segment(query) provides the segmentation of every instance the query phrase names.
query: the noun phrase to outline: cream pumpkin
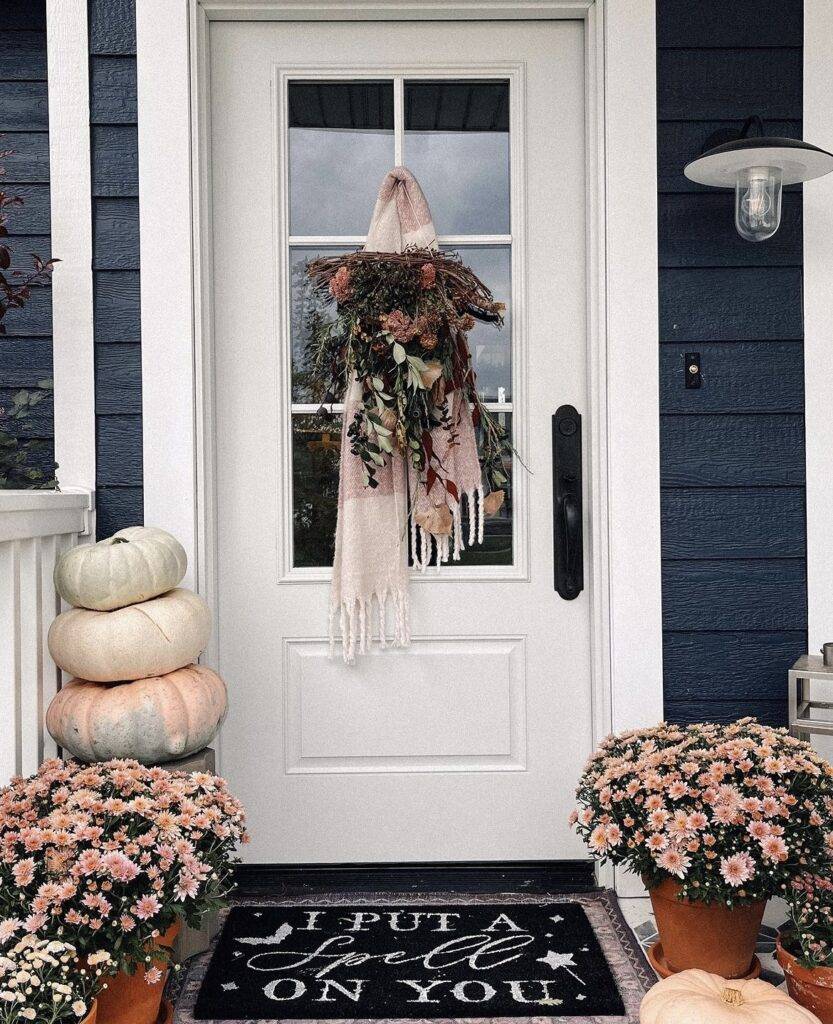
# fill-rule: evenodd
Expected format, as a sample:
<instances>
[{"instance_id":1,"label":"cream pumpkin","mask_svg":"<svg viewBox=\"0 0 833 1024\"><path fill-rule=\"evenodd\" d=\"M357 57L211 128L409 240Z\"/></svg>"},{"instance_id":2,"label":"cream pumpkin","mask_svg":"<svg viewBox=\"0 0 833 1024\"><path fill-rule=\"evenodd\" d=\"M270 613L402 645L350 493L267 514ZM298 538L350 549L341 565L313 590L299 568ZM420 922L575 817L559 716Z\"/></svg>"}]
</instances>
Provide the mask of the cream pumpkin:
<instances>
[{"instance_id":1,"label":"cream pumpkin","mask_svg":"<svg viewBox=\"0 0 833 1024\"><path fill-rule=\"evenodd\" d=\"M761 980L737 980L727 981L716 975L699 970L686 970L658 982L644 997L640 1009L640 1024L820 1024L817 1017L790 999L786 993Z\"/></svg>"},{"instance_id":2,"label":"cream pumpkin","mask_svg":"<svg viewBox=\"0 0 833 1024\"><path fill-rule=\"evenodd\" d=\"M165 674L196 661L208 642L211 630L211 618L207 605L199 596L185 589L175 589L157 598L112 611L71 610L57 616L48 633L49 650L55 663L66 672L83 679L101 682L132 680Z\"/></svg>"},{"instance_id":3,"label":"cream pumpkin","mask_svg":"<svg viewBox=\"0 0 833 1024\"><path fill-rule=\"evenodd\" d=\"M84 761L107 760L111 758L133 758L145 764L160 763L186 756L206 746L215 735L227 712L227 692L223 680L207 667L190 665L165 675L129 682L110 684L74 679L61 689L50 704L46 718L47 728L57 743L74 756Z\"/></svg>"},{"instance_id":4,"label":"cream pumpkin","mask_svg":"<svg viewBox=\"0 0 833 1024\"><path fill-rule=\"evenodd\" d=\"M55 587L63 599L72 606L101 611L112 610L148 600L175 588L185 576L188 561L183 547L172 535L160 529L151 527L131 527L118 532L111 537L92 545L81 545L68 550L56 563L54 574Z\"/></svg>"}]
</instances>

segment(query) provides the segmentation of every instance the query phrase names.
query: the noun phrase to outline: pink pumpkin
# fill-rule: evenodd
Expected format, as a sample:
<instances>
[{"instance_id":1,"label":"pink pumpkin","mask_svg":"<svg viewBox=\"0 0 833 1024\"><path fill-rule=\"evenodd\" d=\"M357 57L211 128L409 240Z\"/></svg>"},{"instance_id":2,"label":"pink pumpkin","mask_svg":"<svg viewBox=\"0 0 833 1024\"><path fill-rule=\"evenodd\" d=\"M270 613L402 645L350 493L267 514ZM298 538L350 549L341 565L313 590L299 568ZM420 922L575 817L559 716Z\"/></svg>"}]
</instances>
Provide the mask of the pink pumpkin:
<instances>
[{"instance_id":1,"label":"pink pumpkin","mask_svg":"<svg viewBox=\"0 0 833 1024\"><path fill-rule=\"evenodd\" d=\"M113 758L133 758L145 764L162 763L184 757L206 746L220 727L227 711L227 693L225 684L215 672L203 666L192 664L164 675L119 683L103 683L74 679L62 688L52 701L47 711L46 724L53 739L69 753L83 761L107 760Z\"/></svg>"}]
</instances>

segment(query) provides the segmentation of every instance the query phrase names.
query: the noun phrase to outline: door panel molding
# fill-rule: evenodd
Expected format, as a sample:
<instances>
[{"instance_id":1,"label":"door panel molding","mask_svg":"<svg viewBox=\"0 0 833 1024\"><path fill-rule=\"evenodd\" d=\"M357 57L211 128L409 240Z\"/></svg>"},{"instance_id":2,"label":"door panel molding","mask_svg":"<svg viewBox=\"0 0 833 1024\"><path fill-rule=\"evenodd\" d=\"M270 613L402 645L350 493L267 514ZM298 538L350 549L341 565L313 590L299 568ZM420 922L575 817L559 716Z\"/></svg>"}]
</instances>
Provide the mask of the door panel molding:
<instances>
[{"instance_id":1,"label":"door panel molding","mask_svg":"<svg viewBox=\"0 0 833 1024\"><path fill-rule=\"evenodd\" d=\"M589 407L587 411L590 499L588 588L592 598L594 733L599 738L610 730L655 722L662 714L658 397L655 83L655 12L653 0L481 0L452 4L358 0L355 4L224 0L143 0L137 11L142 297L145 519L175 532L185 544L193 569L193 583L217 614L211 304L206 282L210 264L207 37L212 19L293 20L584 19L586 26L586 88L588 180ZM207 657L217 654L216 630ZM572 396L555 395L555 404Z\"/></svg>"}]
</instances>

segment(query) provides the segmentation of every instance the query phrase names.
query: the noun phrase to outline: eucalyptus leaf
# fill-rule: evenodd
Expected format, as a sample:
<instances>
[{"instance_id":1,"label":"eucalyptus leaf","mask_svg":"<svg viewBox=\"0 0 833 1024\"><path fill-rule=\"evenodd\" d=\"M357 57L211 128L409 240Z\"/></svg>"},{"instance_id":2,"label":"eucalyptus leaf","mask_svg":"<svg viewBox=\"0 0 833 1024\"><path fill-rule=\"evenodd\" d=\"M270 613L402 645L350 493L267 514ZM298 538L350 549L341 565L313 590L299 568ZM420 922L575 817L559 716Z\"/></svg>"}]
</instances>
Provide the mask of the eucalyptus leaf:
<instances>
[{"instance_id":1,"label":"eucalyptus leaf","mask_svg":"<svg viewBox=\"0 0 833 1024\"><path fill-rule=\"evenodd\" d=\"M406 361L407 355L405 349L400 343L394 342L392 350L394 360L397 364L401 364Z\"/></svg>"}]
</instances>

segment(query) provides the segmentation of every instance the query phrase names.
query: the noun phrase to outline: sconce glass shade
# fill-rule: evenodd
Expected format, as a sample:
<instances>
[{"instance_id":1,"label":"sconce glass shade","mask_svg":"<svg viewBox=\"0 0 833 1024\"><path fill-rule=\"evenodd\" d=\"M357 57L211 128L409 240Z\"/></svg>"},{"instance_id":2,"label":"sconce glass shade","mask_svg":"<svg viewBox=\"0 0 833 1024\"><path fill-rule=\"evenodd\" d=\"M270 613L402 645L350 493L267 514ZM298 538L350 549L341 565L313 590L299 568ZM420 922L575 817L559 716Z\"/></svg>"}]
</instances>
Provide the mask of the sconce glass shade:
<instances>
[{"instance_id":1,"label":"sconce glass shade","mask_svg":"<svg viewBox=\"0 0 833 1024\"><path fill-rule=\"evenodd\" d=\"M735 223L738 233L749 241L762 241L774 235L780 225L782 192L782 174L779 167L754 167L737 172L735 189Z\"/></svg>"},{"instance_id":2,"label":"sconce glass shade","mask_svg":"<svg viewBox=\"0 0 833 1024\"><path fill-rule=\"evenodd\" d=\"M684 173L690 180L708 186L735 189L735 224L740 235L750 241L764 241L776 232L780 223L782 186L808 181L833 171L833 154L799 140L786 138L747 135L746 131L753 122L761 123L759 118L751 118L745 124L741 137L710 148L685 166Z\"/></svg>"}]
</instances>

